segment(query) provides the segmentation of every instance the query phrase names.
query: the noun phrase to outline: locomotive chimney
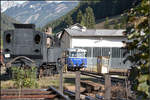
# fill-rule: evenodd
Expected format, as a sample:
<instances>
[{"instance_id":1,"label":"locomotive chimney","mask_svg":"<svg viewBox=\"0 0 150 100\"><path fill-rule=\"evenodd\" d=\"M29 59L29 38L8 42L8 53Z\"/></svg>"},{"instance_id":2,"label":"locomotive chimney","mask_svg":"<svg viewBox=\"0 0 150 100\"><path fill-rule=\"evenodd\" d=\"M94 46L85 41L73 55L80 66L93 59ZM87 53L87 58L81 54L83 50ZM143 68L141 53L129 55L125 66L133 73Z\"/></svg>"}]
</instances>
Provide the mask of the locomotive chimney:
<instances>
[{"instance_id":1,"label":"locomotive chimney","mask_svg":"<svg viewBox=\"0 0 150 100\"><path fill-rule=\"evenodd\" d=\"M52 28L50 27L48 27L45 32L47 34L52 34Z\"/></svg>"},{"instance_id":2,"label":"locomotive chimney","mask_svg":"<svg viewBox=\"0 0 150 100\"><path fill-rule=\"evenodd\" d=\"M50 27L48 27L45 31L46 34L51 35L52 35L52 28ZM47 38L47 44L46 42L47 48L51 48L50 47L52 43L52 40L49 38Z\"/></svg>"}]
</instances>

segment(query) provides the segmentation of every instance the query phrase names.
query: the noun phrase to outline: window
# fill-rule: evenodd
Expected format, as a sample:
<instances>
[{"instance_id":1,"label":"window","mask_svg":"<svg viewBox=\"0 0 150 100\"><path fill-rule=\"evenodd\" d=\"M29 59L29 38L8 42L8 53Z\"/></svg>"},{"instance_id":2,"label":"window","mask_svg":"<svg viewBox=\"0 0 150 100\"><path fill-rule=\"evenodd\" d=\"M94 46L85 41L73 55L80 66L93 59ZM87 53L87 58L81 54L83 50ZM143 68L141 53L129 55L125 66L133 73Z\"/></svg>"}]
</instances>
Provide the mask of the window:
<instances>
[{"instance_id":1,"label":"window","mask_svg":"<svg viewBox=\"0 0 150 100\"><path fill-rule=\"evenodd\" d=\"M9 43L11 42L11 34L7 34L6 37L6 42Z\"/></svg>"},{"instance_id":2,"label":"window","mask_svg":"<svg viewBox=\"0 0 150 100\"><path fill-rule=\"evenodd\" d=\"M70 52L69 57L77 57L77 52Z\"/></svg>"},{"instance_id":3,"label":"window","mask_svg":"<svg viewBox=\"0 0 150 100\"><path fill-rule=\"evenodd\" d=\"M34 39L35 43L38 44L40 43L41 39L40 35L37 34Z\"/></svg>"},{"instance_id":4,"label":"window","mask_svg":"<svg viewBox=\"0 0 150 100\"><path fill-rule=\"evenodd\" d=\"M77 55L77 57L85 57L85 53L83 52L78 52Z\"/></svg>"}]
</instances>

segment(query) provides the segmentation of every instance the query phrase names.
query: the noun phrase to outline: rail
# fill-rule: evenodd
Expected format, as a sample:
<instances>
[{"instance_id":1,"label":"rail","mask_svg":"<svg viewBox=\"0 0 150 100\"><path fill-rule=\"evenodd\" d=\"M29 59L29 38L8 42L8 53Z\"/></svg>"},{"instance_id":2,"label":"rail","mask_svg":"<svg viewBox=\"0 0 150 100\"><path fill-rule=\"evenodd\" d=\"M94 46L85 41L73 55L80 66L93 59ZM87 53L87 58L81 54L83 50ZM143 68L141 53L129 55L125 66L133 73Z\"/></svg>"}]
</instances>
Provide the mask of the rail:
<instances>
[{"instance_id":1,"label":"rail","mask_svg":"<svg viewBox=\"0 0 150 100\"><path fill-rule=\"evenodd\" d=\"M62 93L55 89L55 88L51 86L47 89L1 89L0 97L2 100L5 99L20 99L20 98L24 99L22 98L27 99L34 99L32 98L37 99L42 99L40 98L45 99L45 98L49 99L53 99L58 98L62 100L70 100L70 98Z\"/></svg>"},{"instance_id":2,"label":"rail","mask_svg":"<svg viewBox=\"0 0 150 100\"><path fill-rule=\"evenodd\" d=\"M51 90L66 100L70 100L70 98L69 97L65 95L61 92L57 90L55 90L57 89L51 86L48 88L48 91L52 91Z\"/></svg>"},{"instance_id":3,"label":"rail","mask_svg":"<svg viewBox=\"0 0 150 100\"><path fill-rule=\"evenodd\" d=\"M101 81L104 82L105 81L104 74L93 72L85 71L81 71L82 76L83 75L90 76L96 78L97 78ZM125 78L113 77L111 76L111 81L115 83L117 82L124 83L126 79ZM110 72L110 75L115 75L117 74L111 74Z\"/></svg>"}]
</instances>

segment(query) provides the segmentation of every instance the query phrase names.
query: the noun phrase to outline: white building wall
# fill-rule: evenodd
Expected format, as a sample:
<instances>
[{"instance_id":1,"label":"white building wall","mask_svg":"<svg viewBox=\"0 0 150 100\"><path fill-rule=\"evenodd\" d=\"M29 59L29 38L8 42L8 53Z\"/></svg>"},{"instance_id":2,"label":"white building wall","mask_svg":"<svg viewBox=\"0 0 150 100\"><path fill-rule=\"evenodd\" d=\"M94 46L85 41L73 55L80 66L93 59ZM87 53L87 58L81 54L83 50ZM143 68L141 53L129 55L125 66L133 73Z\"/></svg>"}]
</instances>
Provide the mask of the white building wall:
<instances>
[{"instance_id":1,"label":"white building wall","mask_svg":"<svg viewBox=\"0 0 150 100\"><path fill-rule=\"evenodd\" d=\"M78 47L123 47L123 45L122 41L126 40L125 39L124 37L90 37L92 38L86 37L88 38L82 37L72 37L70 41L71 41L71 46L70 44L71 48Z\"/></svg>"}]
</instances>

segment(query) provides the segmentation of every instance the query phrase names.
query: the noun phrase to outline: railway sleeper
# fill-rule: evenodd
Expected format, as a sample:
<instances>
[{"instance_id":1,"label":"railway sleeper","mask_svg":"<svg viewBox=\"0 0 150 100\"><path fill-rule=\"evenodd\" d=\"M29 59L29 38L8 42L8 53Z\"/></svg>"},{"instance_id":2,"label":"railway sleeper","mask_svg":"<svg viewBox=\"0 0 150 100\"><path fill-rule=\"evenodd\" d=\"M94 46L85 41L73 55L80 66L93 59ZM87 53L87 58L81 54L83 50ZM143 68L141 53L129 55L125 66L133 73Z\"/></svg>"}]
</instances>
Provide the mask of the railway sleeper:
<instances>
[{"instance_id":1,"label":"railway sleeper","mask_svg":"<svg viewBox=\"0 0 150 100\"><path fill-rule=\"evenodd\" d=\"M104 90L104 86L100 84L90 81L86 81L88 80L84 81L82 79L81 84L82 86L86 88L86 91L90 93L90 92L95 91L99 91L102 90L100 91Z\"/></svg>"}]
</instances>

